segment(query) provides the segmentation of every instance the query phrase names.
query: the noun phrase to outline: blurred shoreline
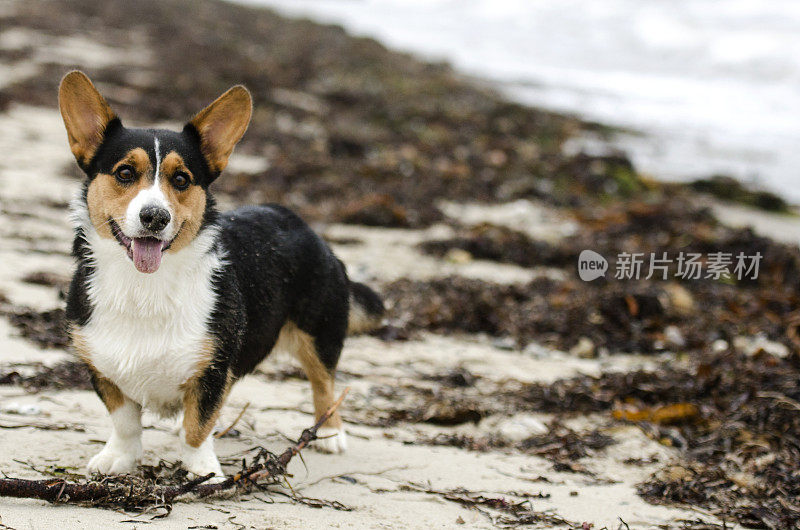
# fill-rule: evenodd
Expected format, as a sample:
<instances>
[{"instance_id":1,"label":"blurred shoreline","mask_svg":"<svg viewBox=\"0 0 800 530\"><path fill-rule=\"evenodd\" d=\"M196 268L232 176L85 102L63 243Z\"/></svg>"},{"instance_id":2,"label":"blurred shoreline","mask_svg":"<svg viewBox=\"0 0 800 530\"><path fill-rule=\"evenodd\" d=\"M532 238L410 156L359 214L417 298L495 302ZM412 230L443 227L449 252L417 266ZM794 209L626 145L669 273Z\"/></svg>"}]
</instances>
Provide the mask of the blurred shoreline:
<instances>
[{"instance_id":1,"label":"blurred shoreline","mask_svg":"<svg viewBox=\"0 0 800 530\"><path fill-rule=\"evenodd\" d=\"M244 4L271 7L286 15L307 17L320 22L342 24L350 33L373 37L395 49L408 50L425 59L446 60L462 72L488 79L510 99L640 133L615 135L610 141L629 154L639 170L664 180L681 181L727 174L746 184L778 193L796 203L800 195L791 184L796 183L797 112L800 108L797 53L800 41L794 28L800 21L800 10L791 1L761 2L682 0L665 4L656 0L606 0L601 3L584 0L571 0L557 3L477 0L416 2L397 0L238 0Z\"/></svg>"}]
</instances>

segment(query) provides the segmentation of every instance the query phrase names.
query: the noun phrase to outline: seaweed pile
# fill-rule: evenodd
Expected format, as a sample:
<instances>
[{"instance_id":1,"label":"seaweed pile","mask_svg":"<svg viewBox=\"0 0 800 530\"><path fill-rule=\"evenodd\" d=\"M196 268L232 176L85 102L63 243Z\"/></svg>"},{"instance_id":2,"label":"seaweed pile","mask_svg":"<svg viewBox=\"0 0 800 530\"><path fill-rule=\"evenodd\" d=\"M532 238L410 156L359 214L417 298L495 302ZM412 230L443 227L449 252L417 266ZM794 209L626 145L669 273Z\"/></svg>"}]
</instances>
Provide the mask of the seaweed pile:
<instances>
[{"instance_id":1,"label":"seaweed pile","mask_svg":"<svg viewBox=\"0 0 800 530\"><path fill-rule=\"evenodd\" d=\"M750 229L733 229L719 224L707 210L676 200L665 199L652 203L619 203L607 207L577 210L583 221L579 232L554 244L531 240L527 235L504 227L481 225L461 230L457 238L423 243L422 249L441 256L456 248L479 258L531 267L542 265L566 269L567 277L563 282L542 277L526 285L501 285L479 280L460 278L436 279L424 282L400 279L384 289L393 306L395 319L411 328L445 332L458 331L512 337L521 348L531 341L544 342L566 350L576 345L582 337L590 339L596 351L652 353L665 350L691 352L707 350L717 339L731 343L741 336L762 336L793 350L800 348L800 312L800 249L756 235ZM677 279L675 262L670 264L666 281L658 275L646 280L647 262L642 268L641 280L617 279L613 268L613 259L623 252L675 256L696 252L706 259L711 252L762 256L757 277ZM605 277L590 283L577 280L576 267L581 250L591 249L612 260L612 266ZM425 291L426 297L413 295Z\"/></svg>"},{"instance_id":2,"label":"seaweed pile","mask_svg":"<svg viewBox=\"0 0 800 530\"><path fill-rule=\"evenodd\" d=\"M534 240L523 233L504 226L499 226L487 223L459 229L458 236L450 239L425 241L419 245L422 251L441 258L445 257L454 249L465 251L473 258L513 264L524 267L547 266L567 266L576 262L577 256L561 246Z\"/></svg>"},{"instance_id":3,"label":"seaweed pile","mask_svg":"<svg viewBox=\"0 0 800 530\"><path fill-rule=\"evenodd\" d=\"M615 443L613 438L595 429L584 433L573 430L556 420L549 425L546 433L530 436L518 441L511 441L502 436L494 434L483 436L475 436L447 433L440 433L434 436L420 439L419 443L434 445L457 447L468 450L481 452L496 449L501 449L518 453L537 455L551 461L555 471L579 473L595 477L594 473L590 471L578 461L583 458L594 454Z\"/></svg>"},{"instance_id":4,"label":"seaweed pile","mask_svg":"<svg viewBox=\"0 0 800 530\"><path fill-rule=\"evenodd\" d=\"M800 507L796 502L800 492L800 358L796 351L785 359L762 352L749 356L727 351L699 356L687 368L665 364L655 371L609 374L596 378L584 377L560 381L552 385L531 385L518 395L519 399L535 410L567 414L609 411L616 420L636 423L662 443L679 448L686 462L668 466L639 486L639 494L651 502L681 504L704 507L724 518L755 528L796 528L800 521Z\"/></svg>"},{"instance_id":5,"label":"seaweed pile","mask_svg":"<svg viewBox=\"0 0 800 530\"><path fill-rule=\"evenodd\" d=\"M527 526L536 526L544 528L562 527L579 528L578 522L569 521L552 513L534 511L531 499L549 498L549 495L540 493L512 492L511 497L524 497L523 501L502 497L491 497L474 493L462 488L447 490L436 490L427 485L409 483L401 486L402 490L421 492L432 495L436 495L445 500L456 503L476 511L489 519L496 528L511 528ZM583 523L580 527L585 529L593 526L588 523ZM465 520L458 518L457 524L465 524Z\"/></svg>"},{"instance_id":6,"label":"seaweed pile","mask_svg":"<svg viewBox=\"0 0 800 530\"><path fill-rule=\"evenodd\" d=\"M68 346L67 325L64 308L59 308L43 311L37 311L28 307L14 306L0 301L0 315L6 316L11 324L19 331L20 335L30 340L43 348L64 348Z\"/></svg>"},{"instance_id":7,"label":"seaweed pile","mask_svg":"<svg viewBox=\"0 0 800 530\"><path fill-rule=\"evenodd\" d=\"M740 289L725 284L701 286L691 291L679 284L650 282L601 282L588 286L578 281L559 282L548 279L537 279L525 285L500 285L458 276L424 281L402 279L388 285L385 291L393 306L392 312L397 322L412 330L423 329L441 333L464 332L511 338L520 349L533 341L569 351L587 338L591 345L583 356L595 356L604 353L657 353L662 351L699 352L720 341L730 344L751 336L770 342L779 349L796 348L798 317L791 297L788 301L767 290Z\"/></svg>"},{"instance_id":8,"label":"seaweed pile","mask_svg":"<svg viewBox=\"0 0 800 530\"><path fill-rule=\"evenodd\" d=\"M373 401L366 409L351 405L351 419L377 425L390 425L398 421L423 422L446 426L472 422L491 415L506 416L523 412L550 413L556 416L546 432L515 441L491 430L479 436L447 432L421 437L415 443L452 446L472 451L501 450L535 454L551 460L555 470L579 473L603 480L580 463L580 459L614 443L614 439L597 430L578 432L566 427L561 420L588 414L602 414L614 421L633 424L659 443L678 449L682 460L669 463L639 486L639 494L650 502L701 507L729 522L734 521L752 528L793 529L800 523L800 508L795 501L800 495L800 358L796 351L784 359L762 351L748 355L729 350L699 354L683 362L672 361L661 364L656 370L604 374L598 377L581 376L545 384L494 383L469 373L468 384L446 384L432 388L407 383L380 390L387 399L382 406ZM441 381L450 380L454 374L442 374Z\"/></svg>"},{"instance_id":9,"label":"seaweed pile","mask_svg":"<svg viewBox=\"0 0 800 530\"><path fill-rule=\"evenodd\" d=\"M62 390L67 389L91 389L90 376L88 369L83 362L63 361L51 366L41 364L27 365L23 373L13 368L9 370L0 372L0 385L18 385L30 392L36 392L46 389Z\"/></svg>"}]
</instances>

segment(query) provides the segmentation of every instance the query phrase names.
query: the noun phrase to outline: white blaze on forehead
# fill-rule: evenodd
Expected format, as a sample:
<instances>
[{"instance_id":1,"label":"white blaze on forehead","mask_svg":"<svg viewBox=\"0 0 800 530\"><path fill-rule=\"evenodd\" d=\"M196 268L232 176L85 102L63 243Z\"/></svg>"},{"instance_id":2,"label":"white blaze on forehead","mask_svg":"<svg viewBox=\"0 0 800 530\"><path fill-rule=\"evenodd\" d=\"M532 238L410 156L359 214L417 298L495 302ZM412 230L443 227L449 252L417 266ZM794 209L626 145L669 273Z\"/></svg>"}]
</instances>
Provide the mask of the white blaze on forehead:
<instances>
[{"instance_id":1,"label":"white blaze on forehead","mask_svg":"<svg viewBox=\"0 0 800 530\"><path fill-rule=\"evenodd\" d=\"M158 206L167 209L170 213L171 218L169 224L163 229L162 233L166 235L166 239L173 237L175 228L173 207L172 208L160 187L160 166L161 158L160 147L158 139L154 136L155 168L153 175L153 184L149 187L142 190L132 199L127 208L123 230L128 237L136 237L144 232L145 230L141 223L139 215L141 209L147 206Z\"/></svg>"},{"instance_id":2,"label":"white blaze on forehead","mask_svg":"<svg viewBox=\"0 0 800 530\"><path fill-rule=\"evenodd\" d=\"M160 175L159 176L160 170L160 156L159 143L158 139L154 136L154 147L155 159L154 182L154 186L157 186L159 181Z\"/></svg>"}]
</instances>

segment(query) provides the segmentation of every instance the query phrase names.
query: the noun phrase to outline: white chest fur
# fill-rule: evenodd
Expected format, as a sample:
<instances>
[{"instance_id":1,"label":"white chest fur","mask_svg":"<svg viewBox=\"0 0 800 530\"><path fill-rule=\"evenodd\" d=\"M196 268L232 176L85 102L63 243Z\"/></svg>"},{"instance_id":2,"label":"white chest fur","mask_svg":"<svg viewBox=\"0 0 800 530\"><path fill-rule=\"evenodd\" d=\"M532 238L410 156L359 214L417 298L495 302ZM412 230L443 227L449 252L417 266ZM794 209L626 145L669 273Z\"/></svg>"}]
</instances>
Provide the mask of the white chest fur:
<instances>
[{"instance_id":1,"label":"white chest fur","mask_svg":"<svg viewBox=\"0 0 800 530\"><path fill-rule=\"evenodd\" d=\"M216 300L213 284L214 273L224 264L218 252L210 251L217 233L207 229L188 246L176 253L165 253L160 267L154 274L144 274L137 271L124 251L116 241L100 238L95 234L88 236L95 269L88 283L88 294L93 310L90 320L80 331L86 345L91 362L101 374L111 380L130 398L146 407L165 414L174 412L182 397L180 386L196 373L199 365L208 358L209 322Z\"/></svg>"}]
</instances>

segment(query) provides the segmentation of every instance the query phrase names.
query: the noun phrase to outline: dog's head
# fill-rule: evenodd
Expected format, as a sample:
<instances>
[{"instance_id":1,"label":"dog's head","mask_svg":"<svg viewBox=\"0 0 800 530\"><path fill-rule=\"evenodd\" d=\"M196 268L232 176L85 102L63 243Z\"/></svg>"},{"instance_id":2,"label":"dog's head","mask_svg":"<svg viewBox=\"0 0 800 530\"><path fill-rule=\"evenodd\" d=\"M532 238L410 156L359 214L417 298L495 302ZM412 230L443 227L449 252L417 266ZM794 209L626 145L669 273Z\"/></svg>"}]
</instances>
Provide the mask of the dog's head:
<instances>
[{"instance_id":1,"label":"dog's head","mask_svg":"<svg viewBox=\"0 0 800 530\"><path fill-rule=\"evenodd\" d=\"M159 129L126 128L83 72L73 71L64 76L59 89L59 106L66 127L70 147L79 165L87 175L86 204L92 226L101 237L116 240L140 272L153 273L159 268L163 253L176 252L188 245L197 235L205 217L208 198L208 187L226 166L232 150L244 133L251 117L252 105L250 94L242 85L231 88L188 122L181 132Z\"/></svg>"}]
</instances>

